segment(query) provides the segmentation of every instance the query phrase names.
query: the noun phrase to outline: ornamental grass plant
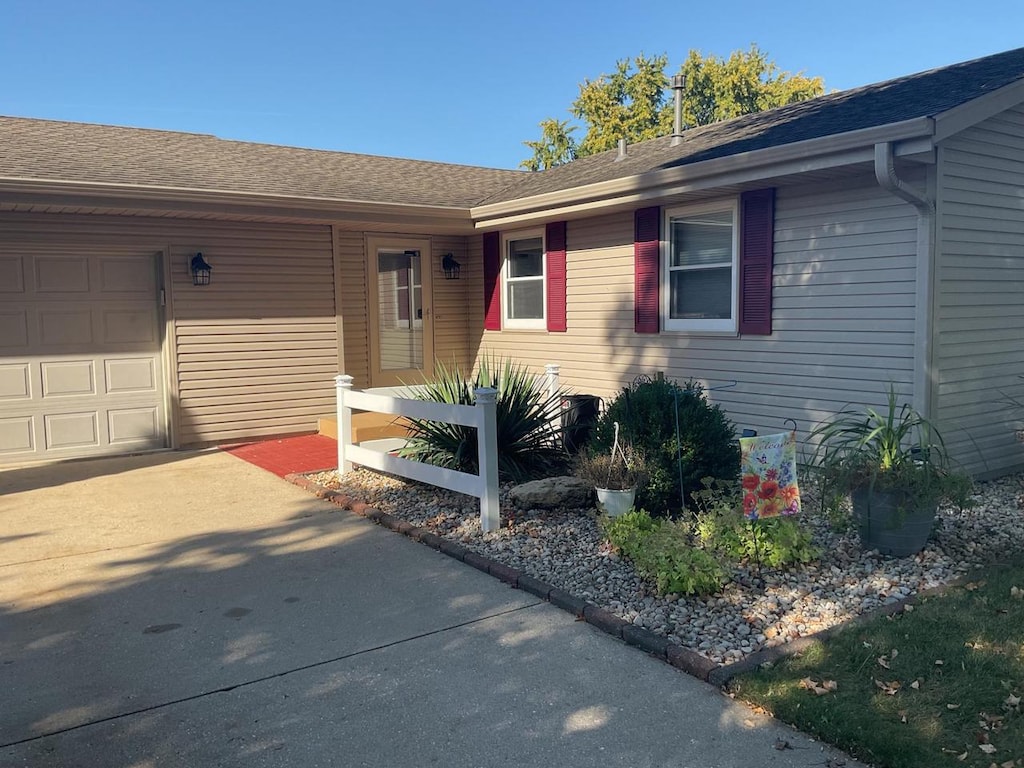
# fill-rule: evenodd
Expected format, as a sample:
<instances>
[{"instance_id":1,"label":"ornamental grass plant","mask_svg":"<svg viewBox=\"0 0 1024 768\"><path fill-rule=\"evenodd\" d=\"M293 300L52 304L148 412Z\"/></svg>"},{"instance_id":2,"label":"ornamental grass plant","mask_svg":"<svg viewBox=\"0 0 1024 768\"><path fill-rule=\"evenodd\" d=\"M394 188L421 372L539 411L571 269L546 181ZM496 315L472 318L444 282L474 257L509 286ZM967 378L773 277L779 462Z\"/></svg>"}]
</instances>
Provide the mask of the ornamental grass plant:
<instances>
[{"instance_id":1,"label":"ornamental grass plant","mask_svg":"<svg viewBox=\"0 0 1024 768\"><path fill-rule=\"evenodd\" d=\"M817 468L824 508L835 514L849 494L861 491L897 493L906 510L934 508L938 503L950 503L962 508L969 505L972 486L970 477L954 469L941 434L930 421L905 402L901 404L894 385L890 385L887 392L887 405L881 410L866 406L862 411L846 408L823 422L810 433L810 442L817 445L812 464Z\"/></svg>"}]
</instances>

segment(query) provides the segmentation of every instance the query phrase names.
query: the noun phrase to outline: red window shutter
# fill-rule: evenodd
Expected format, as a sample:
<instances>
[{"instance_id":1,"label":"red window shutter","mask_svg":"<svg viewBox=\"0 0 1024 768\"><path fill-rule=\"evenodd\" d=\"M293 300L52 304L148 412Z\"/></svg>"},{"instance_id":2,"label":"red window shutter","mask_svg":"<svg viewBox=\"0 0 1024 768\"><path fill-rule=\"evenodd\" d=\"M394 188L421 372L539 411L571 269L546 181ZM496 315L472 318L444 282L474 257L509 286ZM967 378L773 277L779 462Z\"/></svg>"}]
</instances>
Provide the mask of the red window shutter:
<instances>
[{"instance_id":1,"label":"red window shutter","mask_svg":"<svg viewBox=\"0 0 1024 768\"><path fill-rule=\"evenodd\" d=\"M774 209L774 188L742 193L740 204L740 277L739 294L740 304L739 333L751 335L770 335L772 331L772 287L773 265Z\"/></svg>"},{"instance_id":2,"label":"red window shutter","mask_svg":"<svg viewBox=\"0 0 1024 768\"><path fill-rule=\"evenodd\" d=\"M566 221L547 223L545 235L546 261L547 323L547 330L551 332L565 332L567 328L566 311L567 307L566 288L566 258L567 252Z\"/></svg>"},{"instance_id":3,"label":"red window shutter","mask_svg":"<svg viewBox=\"0 0 1024 768\"><path fill-rule=\"evenodd\" d=\"M655 206L636 210L635 217L634 267L635 272L634 329L636 333L658 333L660 309L659 293L660 253L660 234L661 212L660 207Z\"/></svg>"},{"instance_id":4,"label":"red window shutter","mask_svg":"<svg viewBox=\"0 0 1024 768\"><path fill-rule=\"evenodd\" d=\"M499 232L491 232L483 234L484 307L484 330L501 330L501 285L500 276L502 259L501 250L501 241Z\"/></svg>"}]
</instances>

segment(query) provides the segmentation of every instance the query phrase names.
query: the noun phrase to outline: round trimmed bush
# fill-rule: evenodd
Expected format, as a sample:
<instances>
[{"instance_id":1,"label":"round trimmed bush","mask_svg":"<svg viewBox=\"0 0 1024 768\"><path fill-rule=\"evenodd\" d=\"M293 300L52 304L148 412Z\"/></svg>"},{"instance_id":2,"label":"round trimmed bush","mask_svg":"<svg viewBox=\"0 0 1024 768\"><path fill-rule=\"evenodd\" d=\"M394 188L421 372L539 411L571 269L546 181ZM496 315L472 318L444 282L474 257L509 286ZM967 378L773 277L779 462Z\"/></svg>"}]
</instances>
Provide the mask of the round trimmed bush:
<instances>
[{"instance_id":1,"label":"round trimmed bush","mask_svg":"<svg viewBox=\"0 0 1024 768\"><path fill-rule=\"evenodd\" d=\"M614 437L614 422L620 425L620 443L627 442L640 453L646 464L648 479L637 491L636 505L658 515L676 515L685 507L693 492L702 489L701 481L705 476L727 481L739 476L740 454L735 427L719 406L708 403L703 387L692 379L684 384L664 379L649 380L645 378L625 387L609 404L595 426L591 447L595 451L610 451ZM678 414L679 440L675 434Z\"/></svg>"}]
</instances>

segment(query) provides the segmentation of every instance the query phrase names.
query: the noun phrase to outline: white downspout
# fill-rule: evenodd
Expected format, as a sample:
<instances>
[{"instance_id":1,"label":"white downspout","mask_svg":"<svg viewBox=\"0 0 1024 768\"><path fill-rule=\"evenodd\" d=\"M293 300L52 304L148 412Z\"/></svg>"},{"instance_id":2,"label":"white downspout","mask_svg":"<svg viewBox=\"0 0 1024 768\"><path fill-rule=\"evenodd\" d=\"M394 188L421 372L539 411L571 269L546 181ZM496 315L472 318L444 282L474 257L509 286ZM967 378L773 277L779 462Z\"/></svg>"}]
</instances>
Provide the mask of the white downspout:
<instances>
[{"instance_id":1,"label":"white downspout","mask_svg":"<svg viewBox=\"0 0 1024 768\"><path fill-rule=\"evenodd\" d=\"M874 167L876 180L883 189L913 205L917 211L917 235L915 305L915 331L913 393L913 408L930 419L937 419L937 414L933 412L937 379L933 365L934 301L934 241L935 205L926 195L911 187L898 177L895 169L892 142L881 142L874 145Z\"/></svg>"}]
</instances>

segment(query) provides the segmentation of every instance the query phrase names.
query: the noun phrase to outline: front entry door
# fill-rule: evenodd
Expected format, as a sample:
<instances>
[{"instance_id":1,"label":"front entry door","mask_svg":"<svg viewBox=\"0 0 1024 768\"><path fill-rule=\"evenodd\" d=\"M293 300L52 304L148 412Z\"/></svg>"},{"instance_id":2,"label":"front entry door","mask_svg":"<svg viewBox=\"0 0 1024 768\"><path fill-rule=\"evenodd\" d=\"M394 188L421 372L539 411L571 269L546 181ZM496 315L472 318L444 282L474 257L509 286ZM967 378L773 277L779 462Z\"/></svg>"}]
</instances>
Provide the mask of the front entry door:
<instances>
[{"instance_id":1,"label":"front entry door","mask_svg":"<svg viewBox=\"0 0 1024 768\"><path fill-rule=\"evenodd\" d=\"M373 236L368 239L368 257L370 328L370 383L373 387L420 383L433 374L433 331L431 299L430 241L425 239Z\"/></svg>"}]
</instances>

